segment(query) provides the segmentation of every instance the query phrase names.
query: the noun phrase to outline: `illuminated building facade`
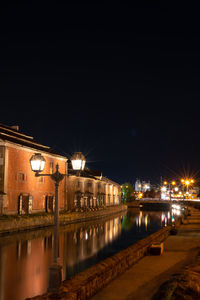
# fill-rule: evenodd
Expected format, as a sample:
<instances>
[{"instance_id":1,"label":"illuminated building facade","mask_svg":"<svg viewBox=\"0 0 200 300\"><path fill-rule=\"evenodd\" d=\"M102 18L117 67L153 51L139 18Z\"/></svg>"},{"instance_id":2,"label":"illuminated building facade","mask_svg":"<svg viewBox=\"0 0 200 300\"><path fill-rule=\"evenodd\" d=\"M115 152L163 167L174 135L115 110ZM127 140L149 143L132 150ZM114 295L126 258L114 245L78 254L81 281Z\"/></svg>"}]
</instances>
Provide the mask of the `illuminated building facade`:
<instances>
[{"instance_id":1,"label":"illuminated building facade","mask_svg":"<svg viewBox=\"0 0 200 300\"><path fill-rule=\"evenodd\" d=\"M117 205L121 203L121 189L120 185L106 177L103 177L101 172L97 171L89 170L91 169L86 168L80 173L78 173L72 169L69 164L69 179L67 182L67 195L69 210L73 209L77 209L94 208L104 206Z\"/></svg>"},{"instance_id":2,"label":"illuminated building facade","mask_svg":"<svg viewBox=\"0 0 200 300\"><path fill-rule=\"evenodd\" d=\"M59 210L71 210L79 208L91 208L107 205L118 205L121 201L121 190L120 185L102 176L101 172L94 171L87 169L78 174L70 169L68 173L67 157L60 155L47 146L42 145L35 141L33 137L24 134L20 132L17 126L11 127L0 124L0 214L29 214L39 212L53 212L55 201L54 197L55 191L55 186L50 177L46 176L36 177L30 166L30 159L33 154L40 152L46 161L44 173L52 174L56 168L56 164L59 164L59 171L64 174L68 174L59 184Z\"/></svg>"},{"instance_id":3,"label":"illuminated building facade","mask_svg":"<svg viewBox=\"0 0 200 300\"><path fill-rule=\"evenodd\" d=\"M0 124L0 214L26 214L44 211L53 211L54 207L54 195L55 189L54 182L48 177L35 177L35 175L32 171L29 162L31 157L34 153L39 152L43 155L46 161L45 173L54 173L57 162L59 165L60 172L65 173L66 171L66 158L54 152L50 147L42 145L37 142L30 136L28 136L20 132L18 126L11 127ZM59 192L59 203L60 209L64 209L66 201L66 181L64 180L60 183Z\"/></svg>"},{"instance_id":4,"label":"illuminated building facade","mask_svg":"<svg viewBox=\"0 0 200 300\"><path fill-rule=\"evenodd\" d=\"M149 182L139 180L138 178L135 183L135 191L138 192L143 192L150 191L150 182L148 181Z\"/></svg>"}]
</instances>

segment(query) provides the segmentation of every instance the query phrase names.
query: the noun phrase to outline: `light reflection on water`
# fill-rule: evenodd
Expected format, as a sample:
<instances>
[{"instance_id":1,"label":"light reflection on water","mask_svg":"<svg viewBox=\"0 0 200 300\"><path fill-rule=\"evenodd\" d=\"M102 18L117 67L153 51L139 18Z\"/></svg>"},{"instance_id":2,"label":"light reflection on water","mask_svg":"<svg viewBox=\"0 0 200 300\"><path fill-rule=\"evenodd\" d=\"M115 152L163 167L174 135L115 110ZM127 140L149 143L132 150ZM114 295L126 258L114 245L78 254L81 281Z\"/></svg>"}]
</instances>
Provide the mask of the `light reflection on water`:
<instances>
[{"instance_id":1,"label":"light reflection on water","mask_svg":"<svg viewBox=\"0 0 200 300\"><path fill-rule=\"evenodd\" d=\"M168 212L146 212L133 209L129 209L125 215L120 214L116 217L105 220L69 225L60 228L59 245L60 256L59 261L63 268L63 279L69 278L105 258L127 247L142 238L156 231L161 227L166 225L169 217ZM44 293L47 289L48 275L48 268L52 261L53 229L45 229L0 237L0 300L20 300L40 294Z\"/></svg>"}]
</instances>

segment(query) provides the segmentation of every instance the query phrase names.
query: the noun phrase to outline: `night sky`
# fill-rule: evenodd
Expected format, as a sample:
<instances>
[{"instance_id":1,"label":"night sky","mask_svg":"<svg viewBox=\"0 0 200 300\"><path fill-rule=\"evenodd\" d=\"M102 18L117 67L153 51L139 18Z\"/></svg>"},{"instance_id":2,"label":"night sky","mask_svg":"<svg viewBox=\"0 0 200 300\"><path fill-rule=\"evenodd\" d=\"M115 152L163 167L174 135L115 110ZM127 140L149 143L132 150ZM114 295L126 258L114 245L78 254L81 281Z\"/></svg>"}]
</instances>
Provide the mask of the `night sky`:
<instances>
[{"instance_id":1,"label":"night sky","mask_svg":"<svg viewBox=\"0 0 200 300\"><path fill-rule=\"evenodd\" d=\"M69 156L75 151L82 151L86 157L88 168L103 170L103 175L120 183L128 181L133 183L138 178L160 184L160 176L165 177L181 176L186 173L199 175L200 155L199 129L200 113L198 106L200 95L200 34L188 25L190 19L185 15L178 14L169 7L149 4L149 1L141 1L134 8L116 1L114 6L109 6L107 2L98 4L76 4L72 7L57 1L39 2L25 1L18 4L1 7L0 58L0 90L1 112L0 123L8 125L19 125L21 131L35 137L40 143L50 146L61 154Z\"/></svg>"}]
</instances>

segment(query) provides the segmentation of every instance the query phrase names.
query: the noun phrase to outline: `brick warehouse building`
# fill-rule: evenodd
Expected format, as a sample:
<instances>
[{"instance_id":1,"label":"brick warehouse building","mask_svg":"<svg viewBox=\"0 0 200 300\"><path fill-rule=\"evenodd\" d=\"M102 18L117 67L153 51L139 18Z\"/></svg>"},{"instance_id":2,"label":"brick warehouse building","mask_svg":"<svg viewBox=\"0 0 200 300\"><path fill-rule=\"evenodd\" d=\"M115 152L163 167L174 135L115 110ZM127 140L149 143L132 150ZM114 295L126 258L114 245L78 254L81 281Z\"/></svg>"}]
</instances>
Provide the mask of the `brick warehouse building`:
<instances>
[{"instance_id":1,"label":"brick warehouse building","mask_svg":"<svg viewBox=\"0 0 200 300\"><path fill-rule=\"evenodd\" d=\"M58 162L59 166L59 171L62 173L66 173L66 162L67 158L56 153L50 149L51 148L38 143L31 137L19 132L19 128L16 126L11 126L11 127L0 124L0 214L14 214L31 213L43 211L53 211L55 187L53 182L50 177L36 177L30 166L30 159L33 154L38 152L42 154L46 160L45 173L51 173L55 171L55 167ZM59 208L64 210L66 202L66 181L65 179L60 183L59 190Z\"/></svg>"},{"instance_id":2,"label":"brick warehouse building","mask_svg":"<svg viewBox=\"0 0 200 300\"><path fill-rule=\"evenodd\" d=\"M54 209L54 200L55 188L54 183L50 177L35 177L35 173L31 170L30 161L31 156L36 153L41 153L46 161L44 173L51 173L55 172L55 167L58 162L59 166L59 171L64 174L68 173L67 157L60 155L47 146L42 145L35 141L33 137L22 134L17 126L7 126L0 124L0 214L28 214L38 212L52 212ZM59 210L90 209L101 206L117 205L121 203L121 189L120 185L105 177L103 177L101 172L91 170L85 167L85 170L78 173L72 170L70 163L69 166L69 174L60 182L59 189Z\"/></svg>"},{"instance_id":3,"label":"brick warehouse building","mask_svg":"<svg viewBox=\"0 0 200 300\"><path fill-rule=\"evenodd\" d=\"M92 170L85 168L77 177L77 172L71 169L71 164L69 164L68 173L69 171L69 179L67 182L67 194L68 204L69 208L81 209L94 208L101 206L106 206L117 205L121 204L121 189L120 185L106 177L103 177L101 172Z\"/></svg>"}]
</instances>

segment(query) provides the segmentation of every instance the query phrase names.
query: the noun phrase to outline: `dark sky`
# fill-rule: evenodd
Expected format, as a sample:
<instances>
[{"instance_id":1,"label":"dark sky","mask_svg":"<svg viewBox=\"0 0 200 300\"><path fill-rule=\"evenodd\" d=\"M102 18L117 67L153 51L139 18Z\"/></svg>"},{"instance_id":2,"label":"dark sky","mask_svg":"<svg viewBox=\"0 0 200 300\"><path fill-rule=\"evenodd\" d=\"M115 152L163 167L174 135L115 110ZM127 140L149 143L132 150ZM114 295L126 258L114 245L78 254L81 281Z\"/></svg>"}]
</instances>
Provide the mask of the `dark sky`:
<instances>
[{"instance_id":1,"label":"dark sky","mask_svg":"<svg viewBox=\"0 0 200 300\"><path fill-rule=\"evenodd\" d=\"M198 26L192 27L186 6L184 14L163 4L148 4L150 1L141 1L132 8L118 0L112 7L108 2L97 4L81 4L75 3L73 7L58 1L39 2L23 1L18 4L1 7L0 55L0 77L1 123L8 125L19 125L22 131L35 137L36 140L51 147L62 154L70 155L75 151L82 151L86 156L89 168L102 170L104 175L120 183L127 181L134 182L137 177L158 184L161 176L172 176L176 173L181 174L186 171L191 173L198 172L200 160L199 124L200 70L200 50Z\"/></svg>"}]
</instances>

